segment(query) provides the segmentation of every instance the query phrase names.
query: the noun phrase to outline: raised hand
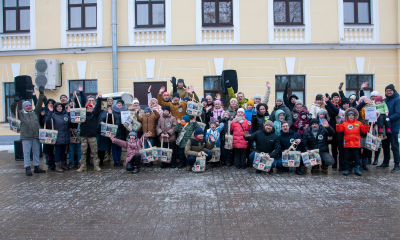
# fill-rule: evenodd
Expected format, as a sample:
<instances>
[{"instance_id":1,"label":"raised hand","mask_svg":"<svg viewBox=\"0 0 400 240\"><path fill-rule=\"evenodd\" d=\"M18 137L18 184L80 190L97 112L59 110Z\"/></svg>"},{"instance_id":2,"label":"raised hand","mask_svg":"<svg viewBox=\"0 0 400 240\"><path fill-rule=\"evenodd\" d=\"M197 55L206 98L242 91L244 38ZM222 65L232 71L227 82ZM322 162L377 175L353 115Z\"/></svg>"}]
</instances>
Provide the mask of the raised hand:
<instances>
[{"instance_id":1,"label":"raised hand","mask_svg":"<svg viewBox=\"0 0 400 240\"><path fill-rule=\"evenodd\" d=\"M286 89L289 89L290 85L288 81L286 84Z\"/></svg>"},{"instance_id":2,"label":"raised hand","mask_svg":"<svg viewBox=\"0 0 400 240\"><path fill-rule=\"evenodd\" d=\"M176 86L176 78L174 77L172 77L170 81L173 85L175 84Z\"/></svg>"},{"instance_id":3,"label":"raised hand","mask_svg":"<svg viewBox=\"0 0 400 240\"><path fill-rule=\"evenodd\" d=\"M159 91L159 92L161 95L164 91L165 93L165 88L166 87L162 86Z\"/></svg>"},{"instance_id":4,"label":"raised hand","mask_svg":"<svg viewBox=\"0 0 400 240\"><path fill-rule=\"evenodd\" d=\"M221 100L221 96L218 92L215 97L216 100Z\"/></svg>"},{"instance_id":5,"label":"raised hand","mask_svg":"<svg viewBox=\"0 0 400 240\"><path fill-rule=\"evenodd\" d=\"M325 96L324 99L325 102L329 101L329 97Z\"/></svg>"},{"instance_id":6,"label":"raised hand","mask_svg":"<svg viewBox=\"0 0 400 240\"><path fill-rule=\"evenodd\" d=\"M77 89L79 92L83 91L83 86L82 85L78 85Z\"/></svg>"},{"instance_id":7,"label":"raised hand","mask_svg":"<svg viewBox=\"0 0 400 240\"><path fill-rule=\"evenodd\" d=\"M209 137L211 141L211 142L215 142L215 140L214 136L210 134Z\"/></svg>"},{"instance_id":8,"label":"raised hand","mask_svg":"<svg viewBox=\"0 0 400 240\"><path fill-rule=\"evenodd\" d=\"M271 86L268 80L266 83L266 86L268 89L269 90Z\"/></svg>"},{"instance_id":9,"label":"raised hand","mask_svg":"<svg viewBox=\"0 0 400 240\"><path fill-rule=\"evenodd\" d=\"M364 82L363 84L362 82L361 90L363 90L367 87L369 83L368 82Z\"/></svg>"},{"instance_id":10,"label":"raised hand","mask_svg":"<svg viewBox=\"0 0 400 240\"><path fill-rule=\"evenodd\" d=\"M148 89L148 92L150 92L152 86L150 85Z\"/></svg>"},{"instance_id":11,"label":"raised hand","mask_svg":"<svg viewBox=\"0 0 400 240\"><path fill-rule=\"evenodd\" d=\"M102 98L102 95L100 91L98 93L98 98Z\"/></svg>"},{"instance_id":12,"label":"raised hand","mask_svg":"<svg viewBox=\"0 0 400 240\"><path fill-rule=\"evenodd\" d=\"M344 84L342 81L339 86L339 91L341 91Z\"/></svg>"},{"instance_id":13,"label":"raised hand","mask_svg":"<svg viewBox=\"0 0 400 240\"><path fill-rule=\"evenodd\" d=\"M196 118L194 117L193 117L192 122L195 123L196 122Z\"/></svg>"},{"instance_id":14,"label":"raised hand","mask_svg":"<svg viewBox=\"0 0 400 240\"><path fill-rule=\"evenodd\" d=\"M73 97L76 97L76 90L74 90L73 95Z\"/></svg>"},{"instance_id":15,"label":"raised hand","mask_svg":"<svg viewBox=\"0 0 400 240\"><path fill-rule=\"evenodd\" d=\"M44 87L42 86L39 87L39 92L40 94L44 94ZM34 96L34 91L33 94Z\"/></svg>"},{"instance_id":16,"label":"raised hand","mask_svg":"<svg viewBox=\"0 0 400 240\"><path fill-rule=\"evenodd\" d=\"M330 128L328 127L330 126L327 120L325 119L323 119L322 122L322 126L326 128Z\"/></svg>"}]
</instances>

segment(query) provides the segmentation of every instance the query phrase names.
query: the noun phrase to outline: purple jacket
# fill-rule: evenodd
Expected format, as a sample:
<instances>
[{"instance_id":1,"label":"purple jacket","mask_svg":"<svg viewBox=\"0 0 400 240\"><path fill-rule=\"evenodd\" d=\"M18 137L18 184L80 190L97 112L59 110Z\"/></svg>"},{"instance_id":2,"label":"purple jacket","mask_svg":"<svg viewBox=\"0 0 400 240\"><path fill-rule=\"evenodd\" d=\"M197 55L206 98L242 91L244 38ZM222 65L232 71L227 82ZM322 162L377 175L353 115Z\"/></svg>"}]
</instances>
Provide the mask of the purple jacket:
<instances>
[{"instance_id":1,"label":"purple jacket","mask_svg":"<svg viewBox=\"0 0 400 240\"><path fill-rule=\"evenodd\" d=\"M142 149L142 138L144 138L144 136L143 135L141 139L135 139L137 140L133 142L120 140L115 138L113 142L115 144L123 148L127 149L127 151L126 164L131 161L134 156Z\"/></svg>"}]
</instances>

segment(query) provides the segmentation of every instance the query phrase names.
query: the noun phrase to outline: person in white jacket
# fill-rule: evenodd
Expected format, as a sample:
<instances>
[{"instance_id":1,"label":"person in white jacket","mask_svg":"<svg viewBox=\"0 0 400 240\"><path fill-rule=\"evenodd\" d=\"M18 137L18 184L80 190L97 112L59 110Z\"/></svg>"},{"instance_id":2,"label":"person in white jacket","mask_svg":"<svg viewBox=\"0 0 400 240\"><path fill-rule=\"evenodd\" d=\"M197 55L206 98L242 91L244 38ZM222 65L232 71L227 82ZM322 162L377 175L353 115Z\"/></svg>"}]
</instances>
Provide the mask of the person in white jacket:
<instances>
[{"instance_id":1,"label":"person in white jacket","mask_svg":"<svg viewBox=\"0 0 400 240\"><path fill-rule=\"evenodd\" d=\"M317 94L315 102L313 103L312 104L308 113L312 115L312 118L317 118L318 116L318 112L322 109L326 110L326 106L325 108L326 103L323 100L323 95L321 94Z\"/></svg>"}]
</instances>

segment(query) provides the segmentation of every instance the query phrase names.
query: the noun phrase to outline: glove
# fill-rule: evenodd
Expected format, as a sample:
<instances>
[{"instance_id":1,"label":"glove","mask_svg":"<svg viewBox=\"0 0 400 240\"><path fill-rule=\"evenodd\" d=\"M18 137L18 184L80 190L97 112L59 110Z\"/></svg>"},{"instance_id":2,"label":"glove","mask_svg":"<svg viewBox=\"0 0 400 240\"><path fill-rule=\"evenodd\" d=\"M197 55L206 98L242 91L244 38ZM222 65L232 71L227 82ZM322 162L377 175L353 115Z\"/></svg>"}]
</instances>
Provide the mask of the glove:
<instances>
[{"instance_id":1,"label":"glove","mask_svg":"<svg viewBox=\"0 0 400 240\"><path fill-rule=\"evenodd\" d=\"M344 84L342 81L339 86L339 90L342 90L342 88Z\"/></svg>"},{"instance_id":2,"label":"glove","mask_svg":"<svg viewBox=\"0 0 400 240\"><path fill-rule=\"evenodd\" d=\"M227 79L225 82L225 84L226 88L230 88L231 86L230 80Z\"/></svg>"},{"instance_id":3,"label":"glove","mask_svg":"<svg viewBox=\"0 0 400 240\"><path fill-rule=\"evenodd\" d=\"M39 92L41 95L44 94L44 87L42 86L39 87Z\"/></svg>"},{"instance_id":4,"label":"glove","mask_svg":"<svg viewBox=\"0 0 400 240\"><path fill-rule=\"evenodd\" d=\"M176 79L175 77L171 77L173 78L169 81L174 85L176 85L177 84Z\"/></svg>"},{"instance_id":5,"label":"glove","mask_svg":"<svg viewBox=\"0 0 400 240\"><path fill-rule=\"evenodd\" d=\"M341 120L341 117L340 116L336 116L335 120L336 118L336 123L339 124L340 124Z\"/></svg>"},{"instance_id":6,"label":"glove","mask_svg":"<svg viewBox=\"0 0 400 240\"><path fill-rule=\"evenodd\" d=\"M288 81L286 84L285 90L286 88L286 90L289 89L290 85Z\"/></svg>"},{"instance_id":7,"label":"glove","mask_svg":"<svg viewBox=\"0 0 400 240\"><path fill-rule=\"evenodd\" d=\"M20 96L18 92L15 92L14 99L15 102L18 102L20 100Z\"/></svg>"},{"instance_id":8,"label":"glove","mask_svg":"<svg viewBox=\"0 0 400 240\"><path fill-rule=\"evenodd\" d=\"M363 121L362 119L362 124L364 125L368 125L369 124L369 120L368 119L364 119Z\"/></svg>"}]
</instances>

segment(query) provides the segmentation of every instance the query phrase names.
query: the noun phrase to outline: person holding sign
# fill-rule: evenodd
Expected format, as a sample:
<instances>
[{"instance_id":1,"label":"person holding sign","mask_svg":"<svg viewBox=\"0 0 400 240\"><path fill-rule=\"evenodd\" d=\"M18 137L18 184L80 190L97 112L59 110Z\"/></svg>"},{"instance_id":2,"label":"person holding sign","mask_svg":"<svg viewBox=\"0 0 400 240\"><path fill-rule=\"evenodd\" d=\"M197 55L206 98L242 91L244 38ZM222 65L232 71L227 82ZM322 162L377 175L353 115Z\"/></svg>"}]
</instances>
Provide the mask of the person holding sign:
<instances>
[{"instance_id":1,"label":"person holding sign","mask_svg":"<svg viewBox=\"0 0 400 240\"><path fill-rule=\"evenodd\" d=\"M369 130L368 119L364 119L362 123L357 121L359 114L357 110L353 108L348 108L345 112L345 116L346 120L344 123L336 125L336 132L344 132L344 148L345 154L344 169L343 174L347 176L352 170L354 167L354 173L359 176L361 176L360 167L361 167L359 159L361 133L367 134Z\"/></svg>"},{"instance_id":2,"label":"person holding sign","mask_svg":"<svg viewBox=\"0 0 400 240\"><path fill-rule=\"evenodd\" d=\"M90 146L90 149L93 155L94 171L101 171L101 168L99 166L98 150L97 139L97 127L99 120L101 112L102 103L102 97L101 92L98 92L98 96L97 103L94 109L91 104L86 105L86 121L81 124L81 130L80 134L81 138L81 152L80 167L76 172L82 172L87 171L86 162L88 146Z\"/></svg>"},{"instance_id":3,"label":"person holding sign","mask_svg":"<svg viewBox=\"0 0 400 240\"><path fill-rule=\"evenodd\" d=\"M207 141L207 138L204 138L204 133L202 129L201 128L197 128L194 133L194 137L189 139L186 144L184 150L185 156L186 154L188 164L186 170L188 171L192 170L193 166L196 161L196 157L201 157L203 152L207 153L206 160L206 161L210 161L212 157L211 150L214 148L215 144L215 140L213 135L209 135L208 139L211 141Z\"/></svg>"},{"instance_id":4,"label":"person holding sign","mask_svg":"<svg viewBox=\"0 0 400 240\"><path fill-rule=\"evenodd\" d=\"M142 130L144 134L145 134L150 132L151 134L146 136L148 136L149 143L152 145L154 144L154 139L156 135L156 123L160 117L160 116L157 110L153 111L148 107L144 109L144 115L143 117L139 116L137 116L137 120L142 123ZM149 148L149 146L146 140L144 148ZM154 164L151 162L146 165L150 167Z\"/></svg>"}]
</instances>

